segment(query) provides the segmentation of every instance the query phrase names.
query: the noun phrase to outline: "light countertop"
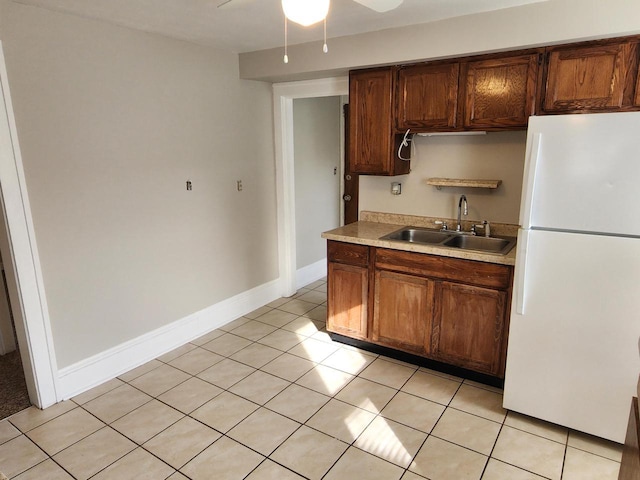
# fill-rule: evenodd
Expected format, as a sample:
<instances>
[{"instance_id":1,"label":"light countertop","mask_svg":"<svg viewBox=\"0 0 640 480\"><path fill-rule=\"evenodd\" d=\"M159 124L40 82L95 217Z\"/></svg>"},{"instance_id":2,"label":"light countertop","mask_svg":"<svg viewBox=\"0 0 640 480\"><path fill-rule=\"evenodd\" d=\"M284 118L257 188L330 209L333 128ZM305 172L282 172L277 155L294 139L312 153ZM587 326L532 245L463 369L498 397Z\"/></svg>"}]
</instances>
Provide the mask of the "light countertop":
<instances>
[{"instance_id":1,"label":"light countertop","mask_svg":"<svg viewBox=\"0 0 640 480\"><path fill-rule=\"evenodd\" d=\"M383 240L379 238L406 226L411 226L431 228L438 228L434 222L437 218L389 214L384 214L373 212L361 212L360 221L322 233L322 237L326 239L364 245L464 259L507 265L514 265L517 245L506 255L481 252L437 245L430 245L397 241ZM502 236L517 237L517 225L491 223L492 236ZM465 221L462 228L467 231L473 222ZM451 229L456 220L446 219Z\"/></svg>"}]
</instances>

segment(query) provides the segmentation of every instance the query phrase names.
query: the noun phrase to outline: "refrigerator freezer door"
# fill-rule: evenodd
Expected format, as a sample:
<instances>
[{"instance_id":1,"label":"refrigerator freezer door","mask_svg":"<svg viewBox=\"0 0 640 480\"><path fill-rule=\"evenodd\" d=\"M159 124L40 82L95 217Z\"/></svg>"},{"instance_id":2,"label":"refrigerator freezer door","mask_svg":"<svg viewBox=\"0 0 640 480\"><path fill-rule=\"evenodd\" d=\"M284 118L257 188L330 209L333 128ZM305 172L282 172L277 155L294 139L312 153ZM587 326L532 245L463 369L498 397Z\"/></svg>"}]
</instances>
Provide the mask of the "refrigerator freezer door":
<instances>
[{"instance_id":1,"label":"refrigerator freezer door","mask_svg":"<svg viewBox=\"0 0 640 480\"><path fill-rule=\"evenodd\" d=\"M640 179L640 111L622 113L586 114L534 117L530 118L527 140L524 182L521 205L520 225L524 228L539 228L557 230L634 235L640 236L640 199L636 193Z\"/></svg>"},{"instance_id":2,"label":"refrigerator freezer door","mask_svg":"<svg viewBox=\"0 0 640 480\"><path fill-rule=\"evenodd\" d=\"M522 262L527 261L524 276L517 275L513 298L523 297L524 315L518 314L515 300L512 306L503 407L618 442L624 442L630 400L635 393L640 363L637 344L640 337L640 239L541 231L521 231L519 236L526 235L527 256L518 255L516 273L523 268ZM524 277L524 292L520 283Z\"/></svg>"}]
</instances>

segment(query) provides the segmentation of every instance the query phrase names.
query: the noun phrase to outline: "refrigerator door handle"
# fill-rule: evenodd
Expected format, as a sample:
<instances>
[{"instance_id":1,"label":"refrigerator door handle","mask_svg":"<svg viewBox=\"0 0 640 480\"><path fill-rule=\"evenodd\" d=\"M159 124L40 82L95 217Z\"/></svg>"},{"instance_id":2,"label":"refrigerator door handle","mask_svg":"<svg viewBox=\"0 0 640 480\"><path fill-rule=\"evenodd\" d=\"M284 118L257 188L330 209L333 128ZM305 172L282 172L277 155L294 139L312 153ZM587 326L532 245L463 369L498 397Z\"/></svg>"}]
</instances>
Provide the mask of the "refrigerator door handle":
<instances>
[{"instance_id":1,"label":"refrigerator door handle","mask_svg":"<svg viewBox=\"0 0 640 480\"><path fill-rule=\"evenodd\" d=\"M531 227L532 213L534 198L536 175L536 171L538 166L541 149L542 137L542 133L536 132L532 134L529 144L527 146L527 153L525 163L525 174L521 202L521 208L520 223L522 228L527 229Z\"/></svg>"},{"instance_id":2,"label":"refrigerator door handle","mask_svg":"<svg viewBox=\"0 0 640 480\"><path fill-rule=\"evenodd\" d=\"M515 269L516 277L516 313L520 315L524 315L525 309L525 299L527 275L527 264L529 255L527 254L530 231L526 230L520 230L520 234L518 239L516 256L516 265Z\"/></svg>"}]
</instances>

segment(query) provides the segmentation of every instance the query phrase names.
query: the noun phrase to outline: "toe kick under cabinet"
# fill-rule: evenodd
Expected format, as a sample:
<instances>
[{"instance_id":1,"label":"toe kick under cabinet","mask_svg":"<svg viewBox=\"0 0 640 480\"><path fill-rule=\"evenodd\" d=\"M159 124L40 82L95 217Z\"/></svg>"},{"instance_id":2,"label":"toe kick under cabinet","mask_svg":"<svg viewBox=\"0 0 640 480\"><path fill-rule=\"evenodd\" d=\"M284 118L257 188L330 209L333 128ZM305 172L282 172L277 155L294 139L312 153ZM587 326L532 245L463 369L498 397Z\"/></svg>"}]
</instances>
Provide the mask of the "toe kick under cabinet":
<instances>
[{"instance_id":1,"label":"toe kick under cabinet","mask_svg":"<svg viewBox=\"0 0 640 480\"><path fill-rule=\"evenodd\" d=\"M503 378L505 361L513 270L511 266L368 246L329 240L328 245L328 310L327 331L355 339L390 348L487 375Z\"/></svg>"}]
</instances>

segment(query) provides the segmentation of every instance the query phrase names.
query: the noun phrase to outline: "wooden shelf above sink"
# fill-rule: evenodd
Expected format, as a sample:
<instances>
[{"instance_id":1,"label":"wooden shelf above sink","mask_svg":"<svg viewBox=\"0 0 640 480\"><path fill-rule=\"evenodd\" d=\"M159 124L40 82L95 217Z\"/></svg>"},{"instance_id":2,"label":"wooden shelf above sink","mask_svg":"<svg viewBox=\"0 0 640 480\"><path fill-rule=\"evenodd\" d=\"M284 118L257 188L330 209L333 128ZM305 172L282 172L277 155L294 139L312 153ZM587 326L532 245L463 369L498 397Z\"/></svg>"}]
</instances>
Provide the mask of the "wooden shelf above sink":
<instances>
[{"instance_id":1,"label":"wooden shelf above sink","mask_svg":"<svg viewBox=\"0 0 640 480\"><path fill-rule=\"evenodd\" d=\"M426 184L434 186L438 189L445 187L457 187L474 188L497 189L501 184L503 180L471 179L445 178L437 178L434 177L426 179Z\"/></svg>"}]
</instances>

